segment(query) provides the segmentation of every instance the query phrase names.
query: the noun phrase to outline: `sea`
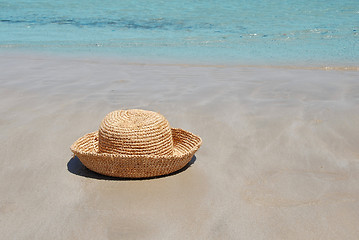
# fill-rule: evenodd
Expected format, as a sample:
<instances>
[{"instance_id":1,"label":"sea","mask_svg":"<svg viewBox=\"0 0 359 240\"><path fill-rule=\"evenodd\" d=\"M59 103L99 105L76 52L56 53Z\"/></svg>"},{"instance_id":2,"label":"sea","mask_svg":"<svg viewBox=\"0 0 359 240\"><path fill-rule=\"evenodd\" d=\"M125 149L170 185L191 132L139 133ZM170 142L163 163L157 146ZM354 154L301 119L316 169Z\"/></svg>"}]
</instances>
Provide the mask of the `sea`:
<instances>
[{"instance_id":1,"label":"sea","mask_svg":"<svg viewBox=\"0 0 359 240\"><path fill-rule=\"evenodd\" d=\"M144 61L182 63L260 65L310 65L359 66L359 0L199 0L37 0L0 0L0 52L23 52L54 53L74 55L116 57L130 61Z\"/></svg>"}]
</instances>

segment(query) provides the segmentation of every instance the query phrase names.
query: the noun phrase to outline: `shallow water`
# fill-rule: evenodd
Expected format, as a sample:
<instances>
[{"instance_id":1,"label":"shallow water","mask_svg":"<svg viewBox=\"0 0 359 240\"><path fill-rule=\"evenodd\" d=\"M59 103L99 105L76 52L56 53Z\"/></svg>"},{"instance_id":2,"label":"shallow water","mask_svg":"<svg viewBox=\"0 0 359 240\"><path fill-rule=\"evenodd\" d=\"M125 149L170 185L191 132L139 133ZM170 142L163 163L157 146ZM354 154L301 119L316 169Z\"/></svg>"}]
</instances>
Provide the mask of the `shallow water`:
<instances>
[{"instance_id":1,"label":"shallow water","mask_svg":"<svg viewBox=\"0 0 359 240\"><path fill-rule=\"evenodd\" d=\"M0 2L0 50L27 50L94 55L100 54L132 59L154 59L158 61L168 60L180 62L190 62L280 65L337 65L354 66L359 62L359 6L356 0L303 1L293 0L284 1L276 0L249 1L239 0L209 1L195 1L185 0L163 1L155 0L150 2L142 0L127 1L94 0L90 1L18 0L11 1L5 0Z\"/></svg>"}]
</instances>

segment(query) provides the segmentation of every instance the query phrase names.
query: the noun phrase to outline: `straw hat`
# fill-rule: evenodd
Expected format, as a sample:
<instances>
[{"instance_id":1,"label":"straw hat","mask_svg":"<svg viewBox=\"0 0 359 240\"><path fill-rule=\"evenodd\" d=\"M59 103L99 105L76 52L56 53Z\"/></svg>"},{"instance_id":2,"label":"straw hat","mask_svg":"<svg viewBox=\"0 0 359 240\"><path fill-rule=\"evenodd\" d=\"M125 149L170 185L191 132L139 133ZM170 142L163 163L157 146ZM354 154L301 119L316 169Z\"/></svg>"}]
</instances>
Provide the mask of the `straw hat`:
<instances>
[{"instance_id":1,"label":"straw hat","mask_svg":"<svg viewBox=\"0 0 359 240\"><path fill-rule=\"evenodd\" d=\"M129 110L120 110L109 113L103 120L98 131L87 134L79 139L71 146L71 150L87 168L104 175L119 177L134 178L141 178L165 175L183 168L192 158L194 154L199 148L202 142L201 138L187 131L176 128L171 128L167 120L161 114L149 111L134 109Z\"/></svg>"}]
</instances>

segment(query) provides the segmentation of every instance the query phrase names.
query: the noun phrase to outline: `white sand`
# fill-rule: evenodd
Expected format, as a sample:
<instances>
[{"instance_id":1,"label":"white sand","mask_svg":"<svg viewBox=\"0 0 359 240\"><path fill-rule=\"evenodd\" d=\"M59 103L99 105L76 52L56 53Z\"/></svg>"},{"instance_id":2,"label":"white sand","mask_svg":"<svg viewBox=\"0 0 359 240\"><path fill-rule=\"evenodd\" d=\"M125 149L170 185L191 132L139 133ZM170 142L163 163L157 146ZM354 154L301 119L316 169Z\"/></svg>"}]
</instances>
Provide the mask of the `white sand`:
<instances>
[{"instance_id":1,"label":"white sand","mask_svg":"<svg viewBox=\"0 0 359 240\"><path fill-rule=\"evenodd\" d=\"M7 239L359 239L359 71L300 70L240 67L215 67L168 65L124 64L115 60L71 59L39 56L2 54L0 60L0 239ZM191 131L202 137L203 145L196 155L196 161L186 170L178 174L158 179L138 181L126 181L103 178L86 170L72 155L68 147L79 137L98 128L100 121L108 112L122 108L139 108L161 112L173 126Z\"/></svg>"}]
</instances>

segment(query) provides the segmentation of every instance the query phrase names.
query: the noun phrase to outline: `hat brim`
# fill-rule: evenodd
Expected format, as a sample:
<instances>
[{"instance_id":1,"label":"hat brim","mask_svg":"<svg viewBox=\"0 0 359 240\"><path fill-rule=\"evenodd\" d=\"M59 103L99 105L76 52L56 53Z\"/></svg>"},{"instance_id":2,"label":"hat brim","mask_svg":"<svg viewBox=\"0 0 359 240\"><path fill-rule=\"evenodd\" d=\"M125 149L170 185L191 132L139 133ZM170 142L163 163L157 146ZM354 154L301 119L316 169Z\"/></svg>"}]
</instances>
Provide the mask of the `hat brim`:
<instances>
[{"instance_id":1,"label":"hat brim","mask_svg":"<svg viewBox=\"0 0 359 240\"><path fill-rule=\"evenodd\" d=\"M108 176L128 178L145 178L166 175L181 169L191 160L195 153L199 148L202 142L201 138L185 130L176 128L172 128L173 148L173 155L130 155L116 154L100 153L98 150L98 131L87 134L79 139L71 146L71 150L87 168L95 172Z\"/></svg>"}]
</instances>

